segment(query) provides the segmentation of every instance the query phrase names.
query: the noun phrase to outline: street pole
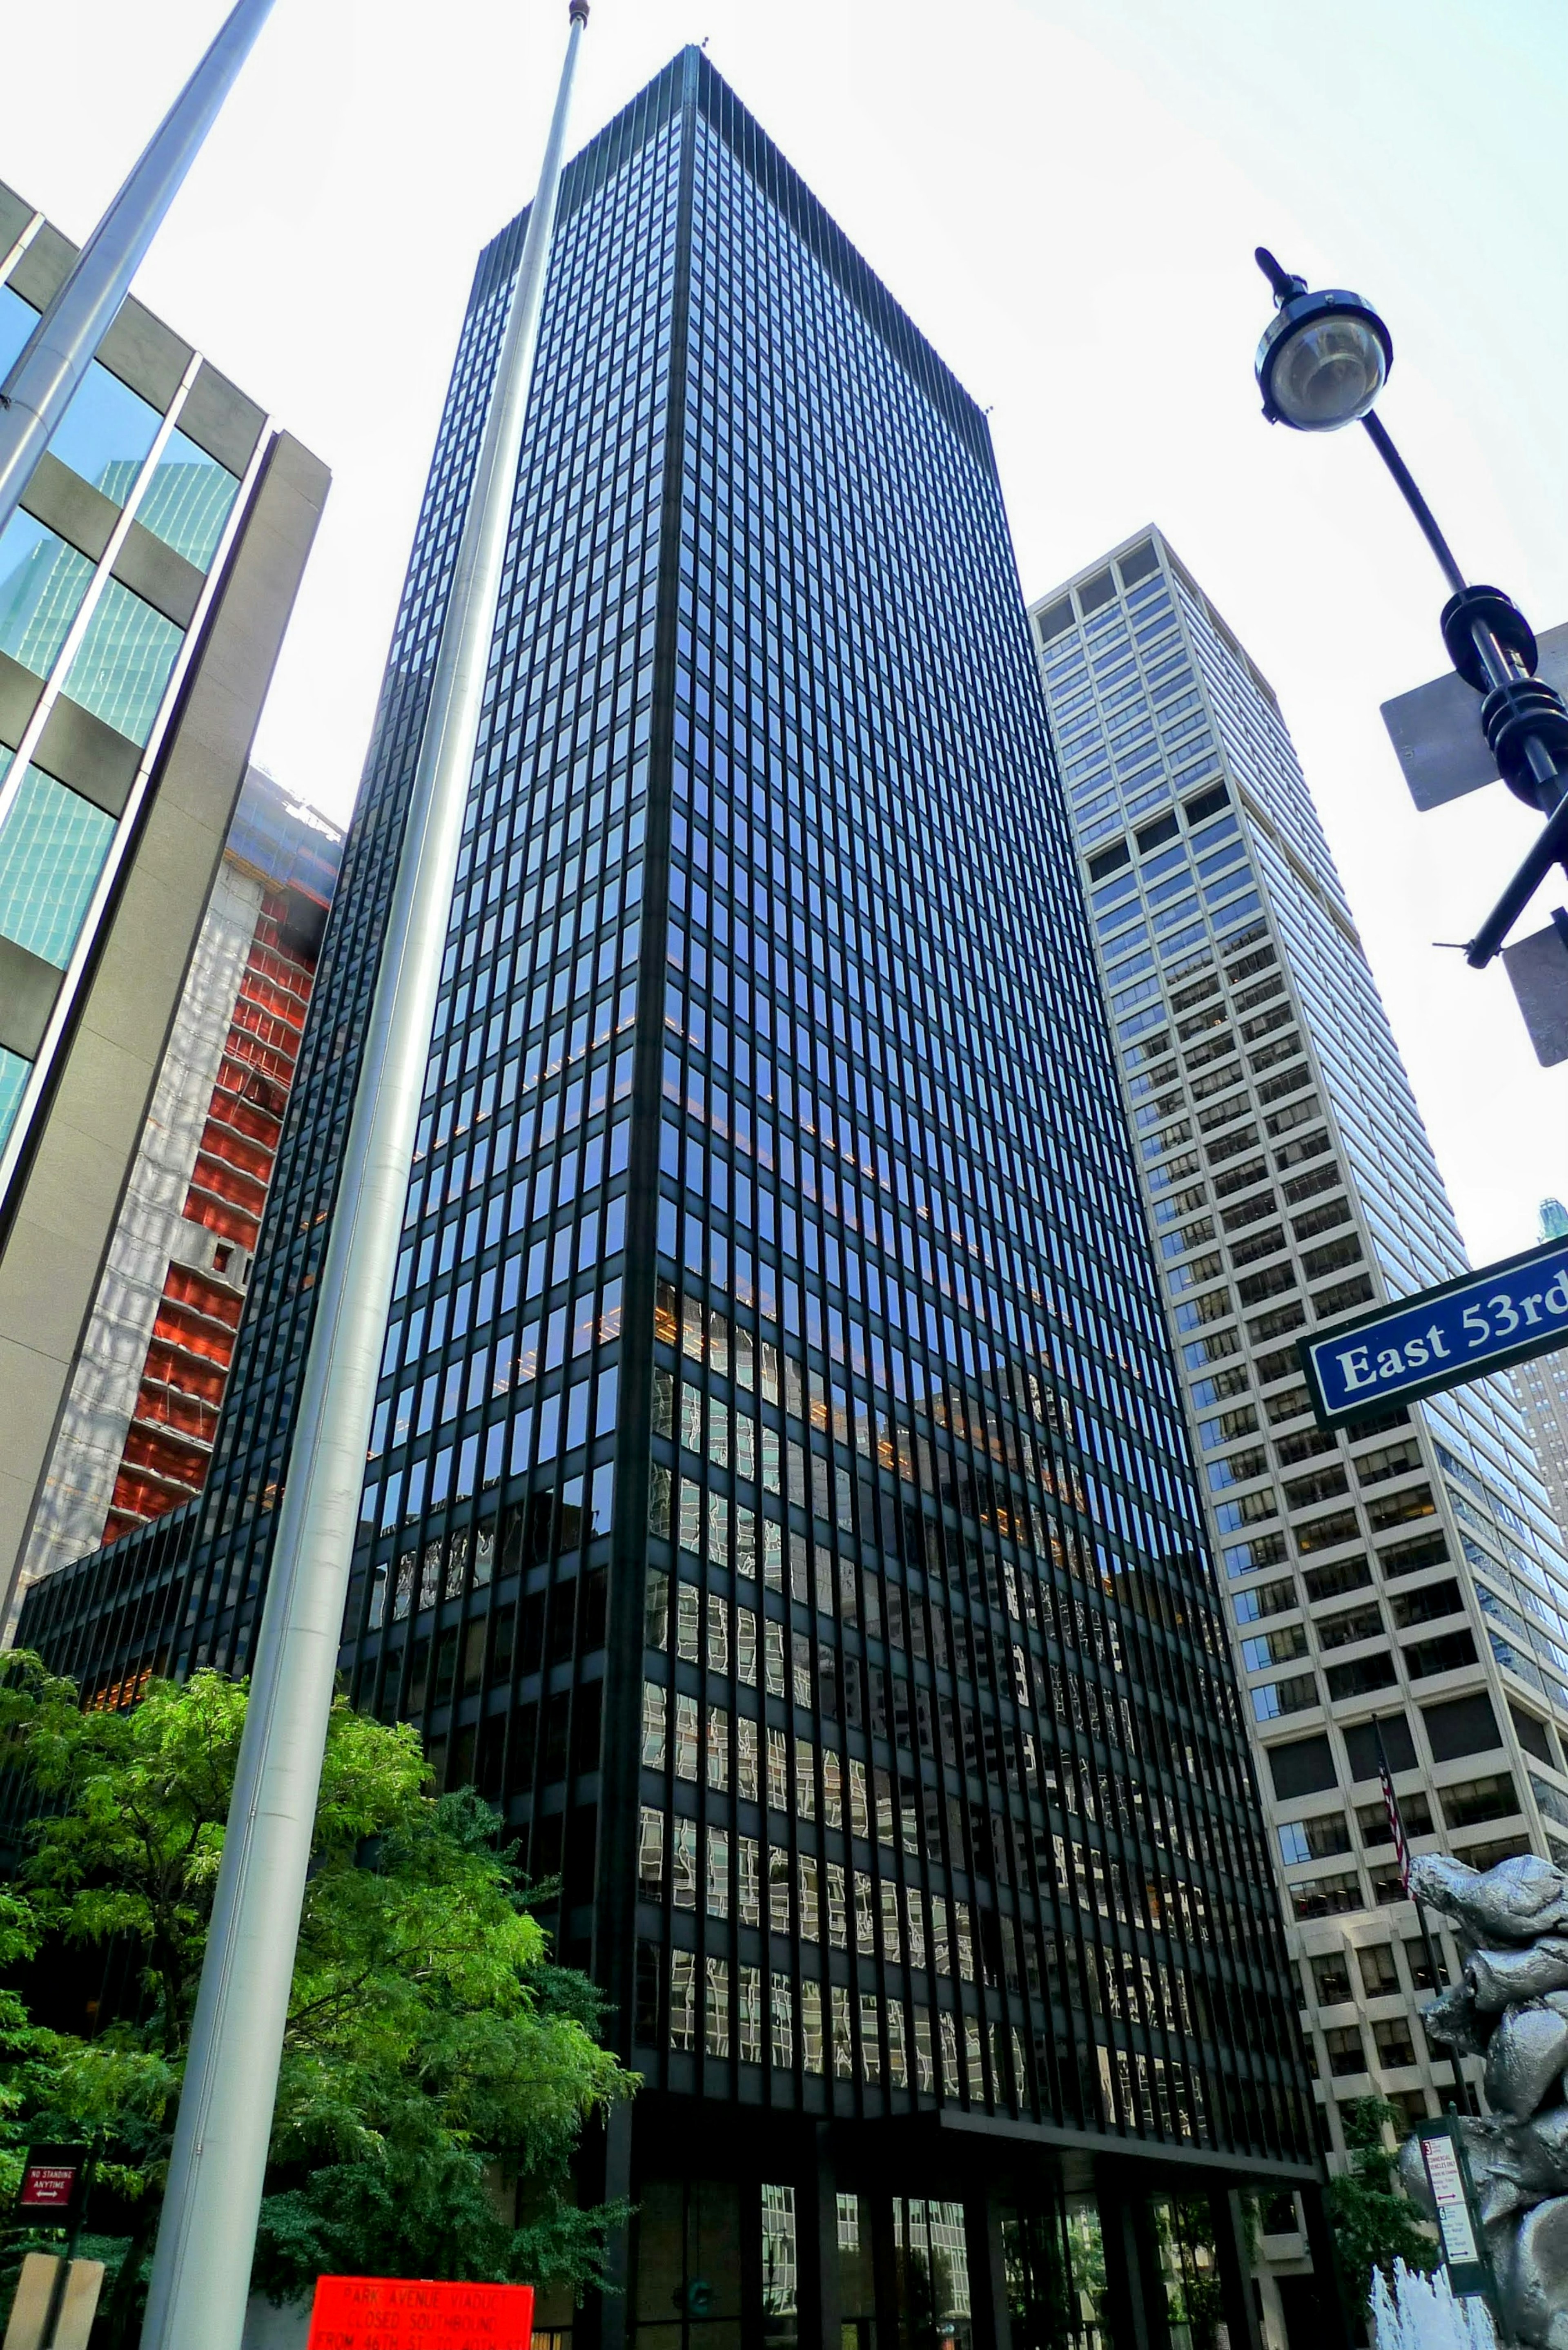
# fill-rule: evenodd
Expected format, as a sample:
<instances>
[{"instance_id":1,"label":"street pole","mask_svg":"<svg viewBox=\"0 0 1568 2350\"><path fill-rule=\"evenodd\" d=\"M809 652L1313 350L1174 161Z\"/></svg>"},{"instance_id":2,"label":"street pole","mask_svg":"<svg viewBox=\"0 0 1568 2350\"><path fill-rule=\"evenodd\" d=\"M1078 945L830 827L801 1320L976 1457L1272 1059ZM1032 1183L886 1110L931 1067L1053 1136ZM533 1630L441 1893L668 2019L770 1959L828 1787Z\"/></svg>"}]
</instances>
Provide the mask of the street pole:
<instances>
[{"instance_id":1,"label":"street pole","mask_svg":"<svg viewBox=\"0 0 1568 2350\"><path fill-rule=\"evenodd\" d=\"M272 0L236 0L230 14L80 253L0 388L0 534L7 527L37 463L129 292L133 277L272 7Z\"/></svg>"},{"instance_id":2,"label":"street pole","mask_svg":"<svg viewBox=\"0 0 1568 2350\"><path fill-rule=\"evenodd\" d=\"M1385 323L1362 297L1345 289L1309 290L1305 279L1287 270L1262 245L1253 256L1272 286L1277 311L1259 347L1254 367L1266 419L1305 432L1334 431L1359 420L1417 524L1451 591L1439 622L1453 668L1480 696L1480 727L1498 772L1515 794L1545 817L1546 823L1501 896L1464 949L1469 965L1482 970L1502 951L1509 932L1555 862L1568 871L1568 707L1555 689L1538 676L1539 647L1524 616L1506 595L1489 586L1469 583L1429 505L1373 408L1393 362L1392 338ZM1552 918L1562 941L1568 941L1568 915Z\"/></svg>"},{"instance_id":3,"label":"street pole","mask_svg":"<svg viewBox=\"0 0 1568 2350\"><path fill-rule=\"evenodd\" d=\"M458 553L320 1282L215 1897L152 2272L142 2350L239 2350L368 1445L515 487L559 188L569 97L588 0L570 0L568 45Z\"/></svg>"}]
</instances>

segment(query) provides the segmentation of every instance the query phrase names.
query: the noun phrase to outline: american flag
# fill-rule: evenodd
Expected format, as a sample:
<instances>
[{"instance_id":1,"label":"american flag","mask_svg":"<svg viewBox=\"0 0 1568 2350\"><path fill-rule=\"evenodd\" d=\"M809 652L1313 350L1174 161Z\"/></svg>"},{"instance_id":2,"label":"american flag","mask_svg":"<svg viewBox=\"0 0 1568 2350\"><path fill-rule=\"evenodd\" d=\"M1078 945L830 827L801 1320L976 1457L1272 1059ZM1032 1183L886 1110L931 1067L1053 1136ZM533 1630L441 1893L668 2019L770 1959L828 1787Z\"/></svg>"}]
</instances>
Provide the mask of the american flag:
<instances>
[{"instance_id":1,"label":"american flag","mask_svg":"<svg viewBox=\"0 0 1568 2350\"><path fill-rule=\"evenodd\" d=\"M1373 1725L1376 1737L1381 1787L1403 1890L1408 1896L1409 1885L1410 1856L1397 1797L1393 1785L1379 1725L1375 1721Z\"/></svg>"}]
</instances>

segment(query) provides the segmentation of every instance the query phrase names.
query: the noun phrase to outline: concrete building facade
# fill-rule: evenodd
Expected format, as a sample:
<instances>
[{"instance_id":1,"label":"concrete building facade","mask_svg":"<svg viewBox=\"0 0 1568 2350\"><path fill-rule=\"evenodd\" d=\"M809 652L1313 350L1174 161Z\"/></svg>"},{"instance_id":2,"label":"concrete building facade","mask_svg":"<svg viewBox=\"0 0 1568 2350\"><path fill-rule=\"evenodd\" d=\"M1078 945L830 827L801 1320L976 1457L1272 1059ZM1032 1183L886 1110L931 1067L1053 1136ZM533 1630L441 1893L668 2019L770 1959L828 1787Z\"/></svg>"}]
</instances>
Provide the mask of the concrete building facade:
<instances>
[{"instance_id":1,"label":"concrete building facade","mask_svg":"<svg viewBox=\"0 0 1568 2350\"><path fill-rule=\"evenodd\" d=\"M1560 1350L1532 1358L1516 1367L1513 1372L1524 1419L1556 1521L1568 1546L1568 1350ZM1539 1232L1541 1241L1568 1236L1568 1210L1555 1198L1542 1201Z\"/></svg>"},{"instance_id":2,"label":"concrete building facade","mask_svg":"<svg viewBox=\"0 0 1568 2350\"><path fill-rule=\"evenodd\" d=\"M0 542L0 1574L8 1624L26 1535L175 1012L217 872L263 699L328 485L325 467L187 343L131 298L122 308ZM76 248L33 207L0 183L0 368L9 367L68 267Z\"/></svg>"},{"instance_id":3,"label":"concrete building facade","mask_svg":"<svg viewBox=\"0 0 1568 2350\"><path fill-rule=\"evenodd\" d=\"M1158 531L1145 531L1030 607L1149 1222L1195 1441L1316 2084L1324 2149L1343 2152L1342 2101L1381 2093L1415 2121L1454 2094L1448 2057L1428 2047L1415 2012L1430 1990L1414 1910L1403 1897L1379 1789L1375 1722L1380 1725L1413 1850L1449 1849L1478 1866L1527 1848L1568 1864L1568 1566L1509 1378L1492 1378L1338 1436L1316 1426L1296 1361L1296 1333L1462 1272L1459 1235L1359 938L1272 689Z\"/></svg>"}]
</instances>

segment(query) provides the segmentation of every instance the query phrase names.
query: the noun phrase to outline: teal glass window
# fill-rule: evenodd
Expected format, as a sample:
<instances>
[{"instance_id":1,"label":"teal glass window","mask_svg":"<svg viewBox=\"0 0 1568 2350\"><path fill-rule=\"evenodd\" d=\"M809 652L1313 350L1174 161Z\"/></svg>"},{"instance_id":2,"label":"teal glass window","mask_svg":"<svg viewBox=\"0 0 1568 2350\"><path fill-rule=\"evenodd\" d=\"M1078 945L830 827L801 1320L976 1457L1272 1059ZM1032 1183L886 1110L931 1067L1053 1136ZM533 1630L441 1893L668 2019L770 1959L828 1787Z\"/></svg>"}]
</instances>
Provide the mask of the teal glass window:
<instances>
[{"instance_id":1,"label":"teal glass window","mask_svg":"<svg viewBox=\"0 0 1568 2350\"><path fill-rule=\"evenodd\" d=\"M161 422L160 412L98 362L94 361L49 443L52 455L119 504L124 503Z\"/></svg>"},{"instance_id":2,"label":"teal glass window","mask_svg":"<svg viewBox=\"0 0 1568 2350\"><path fill-rule=\"evenodd\" d=\"M0 650L38 677L47 677L86 594L94 568L87 558L27 514L17 513L0 538Z\"/></svg>"},{"instance_id":3,"label":"teal glass window","mask_svg":"<svg viewBox=\"0 0 1568 2350\"><path fill-rule=\"evenodd\" d=\"M39 314L9 286L0 286L0 380L8 373L37 323Z\"/></svg>"},{"instance_id":4,"label":"teal glass window","mask_svg":"<svg viewBox=\"0 0 1568 2350\"><path fill-rule=\"evenodd\" d=\"M64 687L69 697L139 745L146 742L182 639L181 629L112 577L106 583Z\"/></svg>"},{"instance_id":5,"label":"teal glass window","mask_svg":"<svg viewBox=\"0 0 1568 2350\"><path fill-rule=\"evenodd\" d=\"M62 970L67 964L115 831L114 819L33 765L26 768L8 814L0 824L0 933Z\"/></svg>"},{"instance_id":6,"label":"teal glass window","mask_svg":"<svg viewBox=\"0 0 1568 2350\"><path fill-rule=\"evenodd\" d=\"M29 1061L0 1045L0 1148L6 1142L34 1065Z\"/></svg>"},{"instance_id":7,"label":"teal glass window","mask_svg":"<svg viewBox=\"0 0 1568 2350\"><path fill-rule=\"evenodd\" d=\"M229 471L176 430L170 434L137 512L137 520L197 567L205 570L210 565L241 484Z\"/></svg>"}]
</instances>

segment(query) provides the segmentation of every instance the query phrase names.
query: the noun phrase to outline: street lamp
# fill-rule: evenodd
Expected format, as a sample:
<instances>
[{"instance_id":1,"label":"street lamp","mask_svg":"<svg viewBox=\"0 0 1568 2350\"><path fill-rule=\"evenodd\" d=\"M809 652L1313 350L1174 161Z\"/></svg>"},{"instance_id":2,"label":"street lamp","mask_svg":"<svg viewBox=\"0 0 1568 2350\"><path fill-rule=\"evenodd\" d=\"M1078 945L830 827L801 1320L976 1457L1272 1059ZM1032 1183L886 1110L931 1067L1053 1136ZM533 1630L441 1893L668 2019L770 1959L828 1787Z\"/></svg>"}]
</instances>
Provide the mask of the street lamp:
<instances>
[{"instance_id":1,"label":"street lamp","mask_svg":"<svg viewBox=\"0 0 1568 2350\"><path fill-rule=\"evenodd\" d=\"M1444 641L1454 668L1481 698L1479 720L1498 771L1515 794L1548 818L1540 837L1466 949L1467 962L1479 970L1494 960L1517 918L1555 861L1568 861L1568 711L1557 691L1537 676L1538 647L1530 625L1512 600L1493 587L1469 584L1422 494L1373 409L1393 362L1392 338L1385 321L1360 296L1343 290L1309 290L1305 280L1284 270L1268 249L1258 247L1255 256L1275 296L1276 311L1257 348L1255 372L1266 419L1307 432L1333 432L1360 421L1419 525L1452 593L1440 616Z\"/></svg>"},{"instance_id":2,"label":"street lamp","mask_svg":"<svg viewBox=\"0 0 1568 2350\"><path fill-rule=\"evenodd\" d=\"M1261 247L1258 257L1271 277L1279 307L1260 345L1255 367L1267 418L1308 432L1337 430L1367 415L1382 388L1392 362L1392 341L1384 321L1357 295L1337 290L1309 291L1303 279L1285 274Z\"/></svg>"}]
</instances>

